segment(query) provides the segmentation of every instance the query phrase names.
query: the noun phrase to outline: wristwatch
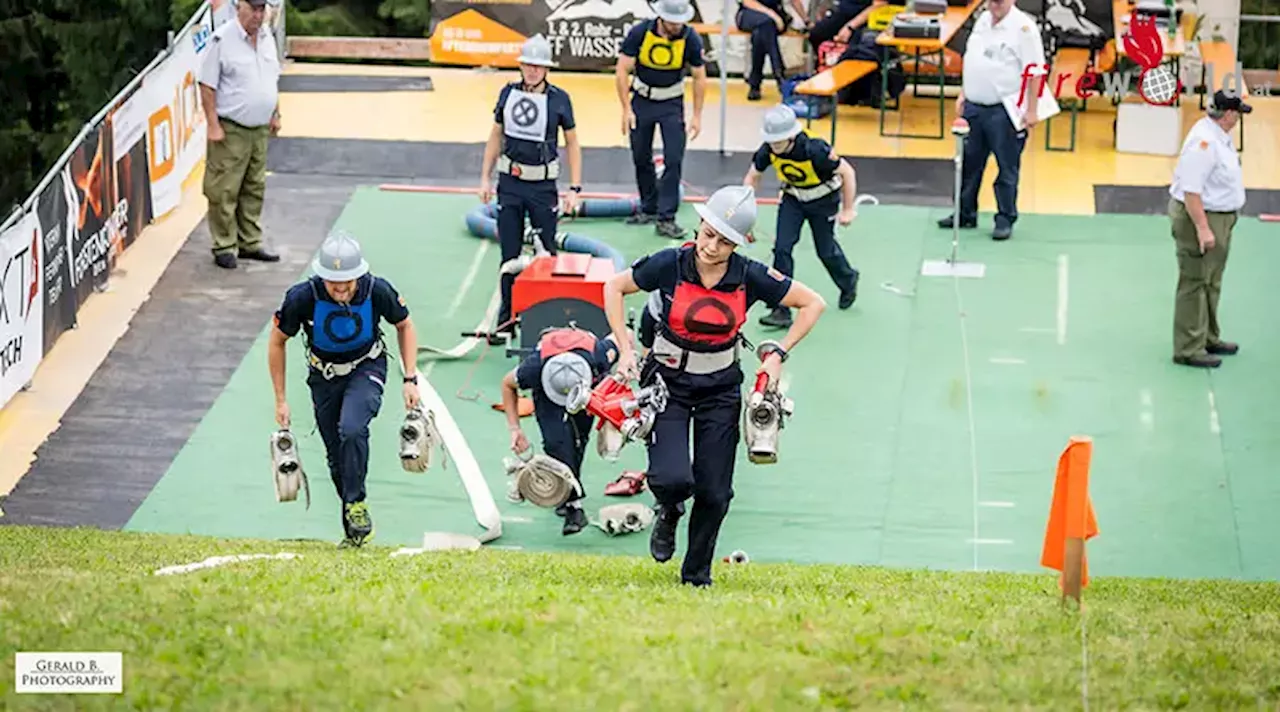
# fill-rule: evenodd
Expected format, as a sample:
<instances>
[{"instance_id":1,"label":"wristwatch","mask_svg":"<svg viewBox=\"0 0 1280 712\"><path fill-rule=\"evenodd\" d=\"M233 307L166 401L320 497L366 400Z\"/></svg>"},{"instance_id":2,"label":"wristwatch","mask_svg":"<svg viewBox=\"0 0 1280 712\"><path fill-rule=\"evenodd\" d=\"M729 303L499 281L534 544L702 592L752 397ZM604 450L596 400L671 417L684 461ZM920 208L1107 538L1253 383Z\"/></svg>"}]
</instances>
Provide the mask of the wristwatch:
<instances>
[{"instance_id":1,"label":"wristwatch","mask_svg":"<svg viewBox=\"0 0 1280 712\"><path fill-rule=\"evenodd\" d=\"M571 185L569 188L572 192L581 193L584 188L580 185Z\"/></svg>"},{"instance_id":2,"label":"wristwatch","mask_svg":"<svg viewBox=\"0 0 1280 712\"><path fill-rule=\"evenodd\" d=\"M404 376L404 383L412 383L416 385L418 384L418 376L416 373L412 376Z\"/></svg>"}]
</instances>

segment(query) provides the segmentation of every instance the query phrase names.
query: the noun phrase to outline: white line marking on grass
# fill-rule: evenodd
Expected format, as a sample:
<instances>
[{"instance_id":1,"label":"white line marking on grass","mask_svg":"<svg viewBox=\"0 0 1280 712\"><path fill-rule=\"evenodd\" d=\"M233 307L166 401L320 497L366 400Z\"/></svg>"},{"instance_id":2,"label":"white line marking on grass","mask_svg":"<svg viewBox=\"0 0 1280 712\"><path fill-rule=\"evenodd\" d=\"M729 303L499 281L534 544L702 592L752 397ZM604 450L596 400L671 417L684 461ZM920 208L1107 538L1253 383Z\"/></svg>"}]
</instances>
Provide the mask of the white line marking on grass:
<instances>
[{"instance_id":1,"label":"white line marking on grass","mask_svg":"<svg viewBox=\"0 0 1280 712\"><path fill-rule=\"evenodd\" d=\"M1140 421L1145 431L1152 431L1154 427L1154 420L1153 399L1151 391L1145 387L1140 393L1140 402L1141 406L1140 417Z\"/></svg>"},{"instance_id":2,"label":"white line marking on grass","mask_svg":"<svg viewBox=\"0 0 1280 712\"><path fill-rule=\"evenodd\" d=\"M1004 365L1023 365L1027 362L1023 359L1012 357L992 357L988 360L993 364Z\"/></svg>"},{"instance_id":3,"label":"white line marking on grass","mask_svg":"<svg viewBox=\"0 0 1280 712\"><path fill-rule=\"evenodd\" d=\"M1064 254L1059 254L1058 259L1057 321L1056 325L1057 341L1060 346L1065 344L1067 329L1069 292L1068 287L1068 256Z\"/></svg>"},{"instance_id":4,"label":"white line marking on grass","mask_svg":"<svg viewBox=\"0 0 1280 712\"><path fill-rule=\"evenodd\" d=\"M1211 389L1208 393L1209 409L1209 429L1212 434L1220 434L1220 428L1219 415L1216 406L1216 402L1214 393Z\"/></svg>"},{"instance_id":5,"label":"white line marking on grass","mask_svg":"<svg viewBox=\"0 0 1280 712\"><path fill-rule=\"evenodd\" d=\"M1039 333L1044 334L1055 333L1057 329L1042 327L1022 327L1018 330L1023 333Z\"/></svg>"},{"instance_id":6,"label":"white line marking on grass","mask_svg":"<svg viewBox=\"0 0 1280 712\"><path fill-rule=\"evenodd\" d=\"M978 503L980 506L997 508L1011 508L1015 506L1014 502L1004 501L983 501Z\"/></svg>"},{"instance_id":7,"label":"white line marking on grass","mask_svg":"<svg viewBox=\"0 0 1280 712\"><path fill-rule=\"evenodd\" d=\"M267 554L255 554L220 556L211 557L199 562L164 567L155 571L153 575L169 575L216 567L221 565L243 561L263 559L291 559L300 558L296 553L282 552L273 555Z\"/></svg>"},{"instance_id":8,"label":"white line marking on grass","mask_svg":"<svg viewBox=\"0 0 1280 712\"><path fill-rule=\"evenodd\" d=\"M972 489L973 555L973 570L978 570L979 517L978 512L979 473L977 455L975 419L973 405L972 370L970 364L970 353L967 338L966 313L963 306L958 275L953 277L953 281L960 327L966 392L972 483Z\"/></svg>"},{"instance_id":9,"label":"white line marking on grass","mask_svg":"<svg viewBox=\"0 0 1280 712\"><path fill-rule=\"evenodd\" d=\"M1007 539L983 539L975 538L970 540L970 542L976 545L1012 545L1014 541Z\"/></svg>"}]
</instances>

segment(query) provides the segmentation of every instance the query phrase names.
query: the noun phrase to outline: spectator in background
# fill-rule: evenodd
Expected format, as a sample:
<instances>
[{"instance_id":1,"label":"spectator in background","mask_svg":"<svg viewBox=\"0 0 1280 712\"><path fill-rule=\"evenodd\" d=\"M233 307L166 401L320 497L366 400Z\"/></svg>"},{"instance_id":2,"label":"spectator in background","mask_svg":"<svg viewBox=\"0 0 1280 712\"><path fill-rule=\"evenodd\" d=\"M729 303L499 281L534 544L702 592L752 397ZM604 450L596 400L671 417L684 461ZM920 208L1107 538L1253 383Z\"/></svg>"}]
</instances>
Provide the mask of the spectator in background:
<instances>
[{"instance_id":1,"label":"spectator in background","mask_svg":"<svg viewBox=\"0 0 1280 712\"><path fill-rule=\"evenodd\" d=\"M999 171L994 183L997 210L992 238L998 240L1009 239L1018 216L1017 199L1021 156L1029 130L1037 122L1036 105L1044 75L1031 76L1024 90L1024 70L1029 67L1044 68L1045 60L1043 41L1036 21L1014 5L1016 0L988 0L988 9L978 17L968 38L963 60L962 89L956 104L957 114L967 120L971 129L964 146L960 203L957 207L961 228L977 228L978 192L989 155L994 152ZM1025 128L1018 130L1003 102L1010 98L1019 101L1024 114ZM952 229L956 218L954 214L939 221L939 227Z\"/></svg>"},{"instance_id":2,"label":"spectator in background","mask_svg":"<svg viewBox=\"0 0 1280 712\"><path fill-rule=\"evenodd\" d=\"M836 6L828 11L825 16L814 24L808 36L816 56L822 44L830 40L847 44L856 44L873 9L888 4L888 0L837 0Z\"/></svg>"},{"instance_id":3,"label":"spectator in background","mask_svg":"<svg viewBox=\"0 0 1280 712\"><path fill-rule=\"evenodd\" d=\"M1177 364L1205 368L1217 368L1221 363L1220 356L1238 353L1238 344L1221 340L1217 312L1223 276L1234 226L1246 201L1241 162L1230 133L1243 115L1253 108L1234 93L1218 90L1206 116L1193 125L1184 142L1170 186L1169 213L1179 269L1174 315L1173 360Z\"/></svg>"},{"instance_id":4,"label":"spectator in background","mask_svg":"<svg viewBox=\"0 0 1280 712\"><path fill-rule=\"evenodd\" d=\"M200 71L200 94L208 125L208 144L203 189L208 202L208 220L216 265L229 269L237 267L237 257L275 263L280 257L264 248L260 219L266 187L266 158L269 136L279 132L281 119L278 104L278 81L281 69L274 37L264 23L266 0L237 0L235 21L226 22L216 30Z\"/></svg>"},{"instance_id":5,"label":"spectator in background","mask_svg":"<svg viewBox=\"0 0 1280 712\"><path fill-rule=\"evenodd\" d=\"M751 33L751 64L747 79L749 101L760 101L764 59L768 57L781 95L785 69L778 37L785 32L790 23L784 5L784 0L739 0L739 8L735 20L738 29ZM807 14L801 0L790 0L799 18L806 18Z\"/></svg>"}]
</instances>

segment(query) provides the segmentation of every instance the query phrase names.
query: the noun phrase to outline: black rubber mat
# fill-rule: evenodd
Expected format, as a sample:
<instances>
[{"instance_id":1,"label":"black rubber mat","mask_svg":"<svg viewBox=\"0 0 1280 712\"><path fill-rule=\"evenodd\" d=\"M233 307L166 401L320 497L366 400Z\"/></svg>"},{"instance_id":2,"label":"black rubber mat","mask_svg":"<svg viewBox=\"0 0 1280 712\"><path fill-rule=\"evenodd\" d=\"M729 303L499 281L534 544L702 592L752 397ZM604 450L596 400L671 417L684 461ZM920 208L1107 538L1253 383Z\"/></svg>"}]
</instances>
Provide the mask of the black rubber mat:
<instances>
[{"instance_id":1,"label":"black rubber mat","mask_svg":"<svg viewBox=\"0 0 1280 712\"><path fill-rule=\"evenodd\" d=\"M1100 214L1129 214L1162 215L1167 213L1169 196L1168 186L1138 186L1094 185L1095 211ZM1266 189L1246 189L1246 204L1242 213L1247 216L1254 217L1260 214L1280 214L1280 190Z\"/></svg>"},{"instance_id":2,"label":"black rubber mat","mask_svg":"<svg viewBox=\"0 0 1280 712\"><path fill-rule=\"evenodd\" d=\"M129 326L66 414L61 425L38 450L36 462L4 501L0 524L98 527L116 529L123 527L163 475L240 364L285 290L300 274L352 193L355 183L349 179L271 175L262 219L269 244L283 255L274 265L243 261L236 271L223 270L213 265L207 224L202 221L189 237Z\"/></svg>"},{"instance_id":3,"label":"black rubber mat","mask_svg":"<svg viewBox=\"0 0 1280 712\"><path fill-rule=\"evenodd\" d=\"M280 92L289 93L331 93L364 92L422 91L433 91L433 84L429 77L351 75L309 75L287 74L280 77L278 87Z\"/></svg>"},{"instance_id":4,"label":"black rubber mat","mask_svg":"<svg viewBox=\"0 0 1280 712\"><path fill-rule=\"evenodd\" d=\"M284 173L366 176L392 176L401 182L478 184L484 144L460 144L402 141L289 138L272 141L268 158L273 170ZM950 160L853 157L848 157L857 169L859 193L875 195L882 203L916 205L949 205L953 189L954 164ZM689 151L685 158L683 179L695 190L707 194L722 186L741 183L749 165L750 154L744 152L722 157L717 151ZM606 186L622 186L627 192L636 190L630 150L619 148L583 148L583 173L586 190L607 190Z\"/></svg>"}]
</instances>

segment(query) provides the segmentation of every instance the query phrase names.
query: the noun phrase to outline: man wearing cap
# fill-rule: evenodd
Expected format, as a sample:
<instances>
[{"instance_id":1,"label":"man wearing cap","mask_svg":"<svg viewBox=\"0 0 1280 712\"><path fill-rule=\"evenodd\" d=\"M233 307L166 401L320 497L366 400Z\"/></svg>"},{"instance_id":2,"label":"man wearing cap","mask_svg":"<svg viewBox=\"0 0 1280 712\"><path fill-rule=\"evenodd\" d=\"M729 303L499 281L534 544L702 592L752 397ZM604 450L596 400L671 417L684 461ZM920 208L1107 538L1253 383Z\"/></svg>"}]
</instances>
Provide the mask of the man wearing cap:
<instances>
[{"instance_id":1,"label":"man wearing cap","mask_svg":"<svg viewBox=\"0 0 1280 712\"><path fill-rule=\"evenodd\" d=\"M683 160L686 148L686 133L683 75L687 66L693 77L693 114L687 126L689 139L698 137L706 84L702 38L687 24L696 13L688 0L657 0L653 7L658 17L634 25L623 40L616 68L616 90L622 109L622 133L629 137L641 205L640 212L627 220L628 224L638 225L656 223L655 230L662 237L681 239L686 233L674 220L679 207ZM663 149L663 174L659 182L653 158L653 141L656 128L661 134Z\"/></svg>"},{"instance_id":2,"label":"man wearing cap","mask_svg":"<svg viewBox=\"0 0 1280 712\"><path fill-rule=\"evenodd\" d=\"M1228 256L1232 232L1246 199L1240 158L1230 134L1243 115L1253 111L1237 94L1218 90L1205 116L1193 125L1184 142L1169 190L1170 198L1168 207L1179 270L1174 312L1173 359L1176 364L1205 368L1217 368L1221 363L1220 356L1238 353L1239 345L1221 339L1218 309L1223 275Z\"/></svg>"},{"instance_id":3,"label":"man wearing cap","mask_svg":"<svg viewBox=\"0 0 1280 712\"><path fill-rule=\"evenodd\" d=\"M1037 98L1041 96L1045 58L1044 45L1035 19L1017 7L1014 0L988 0L987 9L979 15L968 38L963 59L962 86L956 105L956 114L968 122L970 131L964 143L960 197L960 205L952 208L959 213L939 220L939 228L954 229L954 220L960 220L960 228L977 228L978 194L989 156L994 153L998 170L993 186L997 207L991 238L997 240L1009 239L1018 217L1017 200L1022 155L1030 128L1038 123ZM1023 129L1015 126L1003 102L1012 98L1023 113Z\"/></svg>"},{"instance_id":4,"label":"man wearing cap","mask_svg":"<svg viewBox=\"0 0 1280 712\"><path fill-rule=\"evenodd\" d=\"M757 352L763 360L757 371L776 383L789 352L806 336L826 306L821 297L804 284L735 251L750 241L757 213L755 192L749 185L723 187L702 204L694 204L702 219L694 242L640 257L629 269L609 279L604 290L606 314L620 351L616 370L630 379L637 370L636 353L626 336L623 297L640 291L659 292L662 305L649 351L638 377L644 388L659 374L669 388L666 407L656 418L649 436L647 482L658 504L649 547L653 558L662 563L674 556L676 527L690 496L694 501L688 527L688 548L681 570L682 583L709 587L716 540L733 495L733 475L741 430L743 370L740 361L741 332L749 308L757 301L800 309L796 321L780 342L763 342Z\"/></svg>"},{"instance_id":5,"label":"man wearing cap","mask_svg":"<svg viewBox=\"0 0 1280 712\"><path fill-rule=\"evenodd\" d=\"M494 196L490 177L496 166L499 175L497 190L498 205L497 232L500 244L502 265L519 256L524 242L526 217L534 234L551 254L556 253L557 210L560 202L557 185L561 167L558 151L558 133L563 129L570 175L570 190L565 199L565 210L572 215L581 189L581 156L572 103L568 92L547 82L548 68L556 66L549 41L540 34L526 40L519 58L521 79L503 86L496 104L492 129L484 152L480 189L480 201L487 203ZM511 332L511 294L516 274L501 274L501 305L498 315L496 332ZM489 340L494 343L501 340L495 332Z\"/></svg>"},{"instance_id":6,"label":"man wearing cap","mask_svg":"<svg viewBox=\"0 0 1280 712\"><path fill-rule=\"evenodd\" d=\"M207 217L215 262L220 268L235 269L238 257L274 263L280 257L263 246L261 215L266 186L266 160L269 137L277 134L281 126L278 99L278 81L281 69L274 36L263 22L267 0L240 0L236 5L236 20L223 23L214 32L199 74L201 100L207 123L207 152L203 191L208 201Z\"/></svg>"},{"instance_id":7,"label":"man wearing cap","mask_svg":"<svg viewBox=\"0 0 1280 712\"><path fill-rule=\"evenodd\" d=\"M789 106L779 105L765 113L762 131L763 143L756 152L743 183L757 190L762 172L772 164L783 187L777 218L773 267L787 277L795 277L793 251L800 238L801 228L807 220L814 239L817 255L840 292L838 305L840 309L848 309L855 302L859 272L849 264L835 236L835 225L848 226L856 215L854 205L856 186L856 177L852 166L840 157L824 140L807 135L793 110ZM790 327L792 323L790 308L780 305L759 320L765 326Z\"/></svg>"},{"instance_id":8,"label":"man wearing cap","mask_svg":"<svg viewBox=\"0 0 1280 712\"><path fill-rule=\"evenodd\" d=\"M518 409L518 390L531 390L535 416L542 436L545 454L566 465L576 479L578 488L555 512L564 518L562 535L576 534L588 524L582 505L583 493L581 471L594 419L585 409L571 416L566 409L569 394L579 383L589 389L598 384L609 372L618 355L618 349L612 335L598 340L593 333L578 328L564 327L549 330L541 336L535 351L524 358L516 368L503 377L503 401L513 452L521 454L531 446L521 428Z\"/></svg>"},{"instance_id":9,"label":"man wearing cap","mask_svg":"<svg viewBox=\"0 0 1280 712\"><path fill-rule=\"evenodd\" d=\"M316 425L324 442L331 477L342 505L344 532L343 546L361 546L373 538L373 526L366 502L366 480L369 457L369 424L379 412L388 375L387 357L378 320L383 319L395 326L403 368L403 396L406 410L416 407L420 400L416 367L417 345L414 326L403 298L385 278L373 276L356 240L340 230L325 240L313 264L315 276L290 288L274 317L275 328L270 332L268 361L275 395L277 424L287 429L291 421L285 386L286 342L302 329L307 350L308 377Z\"/></svg>"}]
</instances>

